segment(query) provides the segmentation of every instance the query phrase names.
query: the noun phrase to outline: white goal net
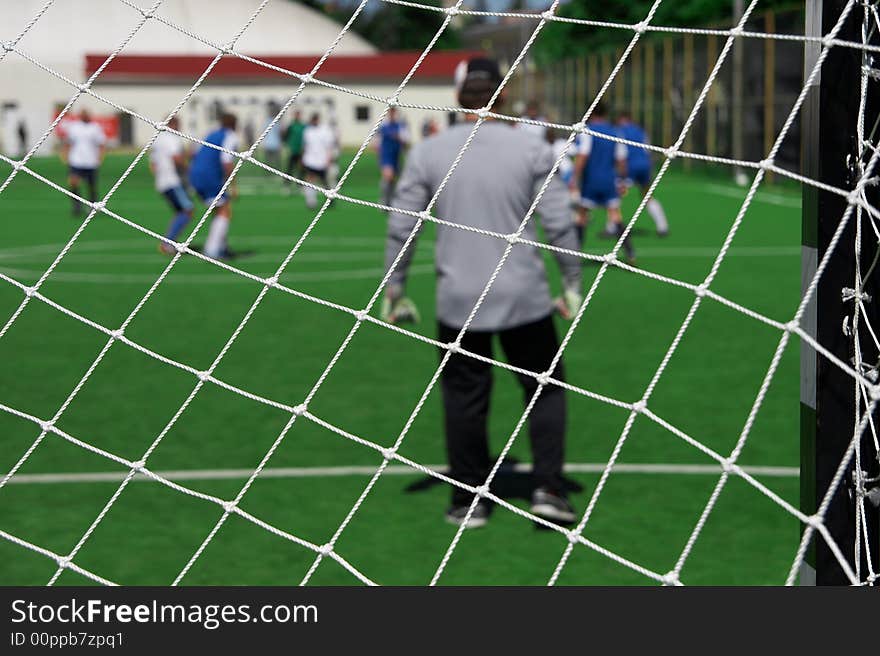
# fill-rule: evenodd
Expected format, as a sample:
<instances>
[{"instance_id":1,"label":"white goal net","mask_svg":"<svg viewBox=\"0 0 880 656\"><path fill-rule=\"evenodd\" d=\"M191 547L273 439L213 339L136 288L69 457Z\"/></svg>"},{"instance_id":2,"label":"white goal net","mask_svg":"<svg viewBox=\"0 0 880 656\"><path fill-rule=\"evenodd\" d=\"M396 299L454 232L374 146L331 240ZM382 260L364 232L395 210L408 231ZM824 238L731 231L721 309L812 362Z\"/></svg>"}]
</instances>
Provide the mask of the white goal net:
<instances>
[{"instance_id":1,"label":"white goal net","mask_svg":"<svg viewBox=\"0 0 880 656\"><path fill-rule=\"evenodd\" d=\"M802 529L792 535L788 567L773 584L796 584L811 550L817 542L827 546L851 585L873 585L878 580L875 537L869 528L878 504L876 403L880 397L877 355L880 350L870 295L864 290L876 273L880 216L868 193L876 183L880 138L868 99L880 73L873 63L880 47L880 3L870 0L848 0L830 30L820 35L762 33L745 27L762 2L747 2L738 24L714 28L663 25L654 20L665 0L657 0L637 24L560 17L558 0L539 12L494 12L469 9L464 0L445 8L398 0L381 2L440 15L443 23L389 98L323 80L322 70L369 4L363 0L310 71L286 70L238 50L239 41L273 0L255 1L250 21L229 27L228 42L217 43L199 33L198 27L178 25L163 13L163 0L145 6L134 0L118 0L140 16L133 28L87 80L72 79L36 58L22 45L27 34L40 32L41 19L56 2L48 0L18 34L0 27L0 67L13 56L70 86L70 98L30 148L20 157L0 155L0 161L12 169L0 183L0 200L17 178L26 176L68 197L75 197L61 181L42 174L34 162L59 125L84 97L151 127L152 135L98 201L85 200L88 212L40 275L29 281L0 266L0 283L18 290L21 299L1 321L0 342L7 337L30 306L41 304L101 334L104 343L56 411L40 417L0 400L0 411L31 423L35 437L0 478L0 495L25 477L22 470L47 441L61 440L92 453L123 472L83 533L67 550L57 552L0 525L1 538L56 562L49 586L68 570L107 586L127 583L81 565L77 558L133 482L145 479L204 503L206 514L217 513L217 520L167 583L181 585L232 516L314 554L301 583L308 584L324 559L332 559L363 584L383 584L382 577L360 566L339 547L340 540L382 478L400 467L474 493L470 514L481 498L559 535L559 557L545 575L548 585L557 584L576 550L588 550L641 576L644 583L688 584L682 573L728 483L735 479L768 500ZM566 251L596 265L582 304L565 329L552 366L545 371L527 371L465 350L460 343L514 248L561 249L523 237L539 202L562 161L562 154L515 232L506 235L474 228L435 213L435 202L485 121L532 124L565 133L568 147L582 134L609 139L592 131L587 122L624 70L630 56L644 38L672 34L711 35L719 40L720 49L671 143L645 144L659 164L649 190L628 217L623 234L602 253ZM425 225L434 224L505 242L503 253L454 343L442 343L418 329L384 322L377 311L394 268L376 277L373 293L363 306L349 306L288 285L284 276L327 215L332 203L405 213L417 220L406 246ZM206 232L217 199L197 214L179 243L140 222L136 213L119 213L109 203L139 167L162 132L172 132L193 145L222 150L236 162L222 190L229 189L245 165L317 192L322 201L270 276L256 275L233 262L208 259L193 243ZM853 418L850 444L812 514L766 484L759 471L739 462L786 350L799 344L850 378ZM650 567L591 538L591 520L604 499L609 479L628 466L620 458L637 420L650 422L712 461L713 485L697 516L688 518L687 537L667 568ZM730 451L720 452L652 408L652 396L702 307L716 303L778 334L777 344ZM780 321L734 300L712 286L768 175L845 199L846 208L791 317ZM622 410L627 416L606 459L595 468L596 479L573 526L559 527L495 492L493 484L527 423L536 401L548 386L561 386L575 404L586 399ZM693 295L689 307L640 396L619 399L554 377L552 372L591 313L597 292L617 273L677 288ZM539 385L501 444L487 480L479 487L460 484L435 466L408 458L401 450L453 354L481 359L501 371L532 376ZM322 543L306 539L245 510L244 500L292 429L299 422L309 422L333 433L335 438L371 451L381 458L337 528ZM800 92L761 159L736 159L687 150L688 138L737 43L747 39L796 41L816 53L806 68ZM669 170L687 159L721 170L746 172L749 183L704 279L697 284L627 263L620 255L625 240L645 223L645 207ZM397 434L377 442L313 412L312 401L359 331L369 324L445 352ZM287 414L286 423L258 463L240 463L248 472L236 494L226 497L213 496L153 468L150 457L172 433L196 398L211 386ZM219 376L220 365L266 298L284 294L348 317L351 326L305 396L295 399L270 398ZM65 414L111 350L125 347L192 377L192 389L142 454L115 454L64 428ZM428 205L419 213L392 207L356 195L347 184L391 108L476 116L470 136ZM574 125L492 111L494 101L518 74L543 29L556 21L628 34L628 43ZM183 259L193 258L259 286L259 291L206 368L158 351L129 336L129 328ZM174 249L163 269L120 324L105 325L56 300L44 289L88 228L95 221L112 221ZM489 104L480 110L406 103L405 91L452 21L468 16L518 20L528 24L529 35ZM263 140L297 104L307 87L359 96L384 108L331 189L291 175L257 158ZM859 146L852 187L841 188L779 165L775 157L799 120L830 53L844 48L861 56L860 110L852 125L840 126ZM183 129L170 129L168 121L182 111L224 58L236 58L287 76L286 100L248 149L232 153ZM163 119L151 118L96 90L95 83L145 25L156 25L214 49L212 61ZM841 292L855 308L844 327L853 357L844 359L805 324L823 275L854 226L855 279ZM844 488L850 490L855 540L842 544L827 526L830 500ZM464 523L452 535L425 584L437 585L461 546ZM853 19L861 25L862 39L841 38L840 31ZM610 138L630 146L641 146L620 137Z\"/></svg>"}]
</instances>

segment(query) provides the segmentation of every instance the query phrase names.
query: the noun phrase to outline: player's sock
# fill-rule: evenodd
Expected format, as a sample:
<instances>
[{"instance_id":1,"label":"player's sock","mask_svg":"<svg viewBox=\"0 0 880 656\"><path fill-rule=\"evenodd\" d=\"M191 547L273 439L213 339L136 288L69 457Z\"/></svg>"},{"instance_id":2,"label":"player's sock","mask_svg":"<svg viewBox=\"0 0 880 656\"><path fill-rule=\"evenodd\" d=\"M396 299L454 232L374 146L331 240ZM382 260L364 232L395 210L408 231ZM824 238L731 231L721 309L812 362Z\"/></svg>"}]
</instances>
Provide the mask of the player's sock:
<instances>
[{"instance_id":1,"label":"player's sock","mask_svg":"<svg viewBox=\"0 0 880 656\"><path fill-rule=\"evenodd\" d=\"M178 236L189 221L190 217L188 213L182 211L174 216L165 237L176 242Z\"/></svg>"},{"instance_id":2,"label":"player's sock","mask_svg":"<svg viewBox=\"0 0 880 656\"><path fill-rule=\"evenodd\" d=\"M393 181L382 180L380 184L382 203L387 206L391 206L392 199L393 197L394 185Z\"/></svg>"},{"instance_id":3,"label":"player's sock","mask_svg":"<svg viewBox=\"0 0 880 656\"><path fill-rule=\"evenodd\" d=\"M72 214L75 216L79 216L82 211L82 205L78 198L72 198ZM79 196L79 185L70 185L70 192L76 196Z\"/></svg>"},{"instance_id":4,"label":"player's sock","mask_svg":"<svg viewBox=\"0 0 880 656\"><path fill-rule=\"evenodd\" d=\"M668 232L669 228L665 213L662 206L657 199L651 198L647 203L646 208L654 221L658 233L663 234Z\"/></svg>"},{"instance_id":5,"label":"player's sock","mask_svg":"<svg viewBox=\"0 0 880 656\"><path fill-rule=\"evenodd\" d=\"M227 217L218 215L213 218L205 245L204 252L206 256L216 259L222 256L226 248L226 237L228 233L229 225L230 221Z\"/></svg>"},{"instance_id":6,"label":"player's sock","mask_svg":"<svg viewBox=\"0 0 880 656\"><path fill-rule=\"evenodd\" d=\"M307 207L311 208L315 208L317 205L317 191L313 188L308 186L304 188L304 193Z\"/></svg>"}]
</instances>

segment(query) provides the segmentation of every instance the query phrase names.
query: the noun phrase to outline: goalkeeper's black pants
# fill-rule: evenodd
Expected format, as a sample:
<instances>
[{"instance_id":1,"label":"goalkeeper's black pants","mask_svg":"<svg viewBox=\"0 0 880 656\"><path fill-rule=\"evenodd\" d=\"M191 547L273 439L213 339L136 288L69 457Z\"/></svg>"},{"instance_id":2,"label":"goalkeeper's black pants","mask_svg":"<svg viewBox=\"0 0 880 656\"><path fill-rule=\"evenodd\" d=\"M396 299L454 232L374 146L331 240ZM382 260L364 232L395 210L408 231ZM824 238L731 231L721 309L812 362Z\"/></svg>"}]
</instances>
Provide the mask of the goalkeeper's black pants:
<instances>
[{"instance_id":1,"label":"goalkeeper's black pants","mask_svg":"<svg viewBox=\"0 0 880 656\"><path fill-rule=\"evenodd\" d=\"M446 444L451 478L476 487L485 483L493 462L490 458L488 440L488 418L494 366L457 352L452 355L442 373L441 382L445 415ZM562 475L566 413L566 403L563 389L556 385L547 384L527 418L532 451L534 484L560 492L563 484ZM462 348L478 355L493 357L493 338L497 334L508 363L521 369L541 373L549 369L559 345L552 315L531 323L502 331L467 331L463 337ZM537 380L532 376L516 373L523 391L525 404L529 403L538 386ZM446 343L454 342L460 330L438 323L439 340ZM454 486L452 500L454 506L470 503L473 494ZM561 359L551 376L558 380L564 380ZM519 415L518 411L507 424L512 428Z\"/></svg>"}]
</instances>

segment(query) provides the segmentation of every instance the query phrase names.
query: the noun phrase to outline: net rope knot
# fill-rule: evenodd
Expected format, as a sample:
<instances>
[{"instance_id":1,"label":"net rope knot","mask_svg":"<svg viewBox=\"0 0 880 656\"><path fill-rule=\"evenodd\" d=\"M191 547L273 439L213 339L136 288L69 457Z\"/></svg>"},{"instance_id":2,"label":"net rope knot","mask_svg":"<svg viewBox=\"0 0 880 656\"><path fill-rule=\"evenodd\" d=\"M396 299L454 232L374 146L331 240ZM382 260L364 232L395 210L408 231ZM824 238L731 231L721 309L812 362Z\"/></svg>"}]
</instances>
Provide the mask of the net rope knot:
<instances>
[{"instance_id":1,"label":"net rope knot","mask_svg":"<svg viewBox=\"0 0 880 656\"><path fill-rule=\"evenodd\" d=\"M307 412L307 408L306 404L299 404L293 408L293 414L297 416L302 416Z\"/></svg>"}]
</instances>

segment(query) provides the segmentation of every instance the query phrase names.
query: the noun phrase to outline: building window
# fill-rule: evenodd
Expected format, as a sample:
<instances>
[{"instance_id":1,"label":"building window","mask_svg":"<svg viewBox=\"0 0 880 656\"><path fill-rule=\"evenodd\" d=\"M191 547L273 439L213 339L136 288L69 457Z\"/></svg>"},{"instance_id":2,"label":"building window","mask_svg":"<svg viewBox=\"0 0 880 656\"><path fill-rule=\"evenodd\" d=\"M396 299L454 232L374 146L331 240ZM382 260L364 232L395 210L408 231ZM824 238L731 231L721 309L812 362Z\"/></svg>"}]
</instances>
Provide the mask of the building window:
<instances>
[{"instance_id":1,"label":"building window","mask_svg":"<svg viewBox=\"0 0 880 656\"><path fill-rule=\"evenodd\" d=\"M359 105L355 107L355 117L356 121L360 122L364 122L369 120L370 116L369 106L365 105Z\"/></svg>"}]
</instances>

